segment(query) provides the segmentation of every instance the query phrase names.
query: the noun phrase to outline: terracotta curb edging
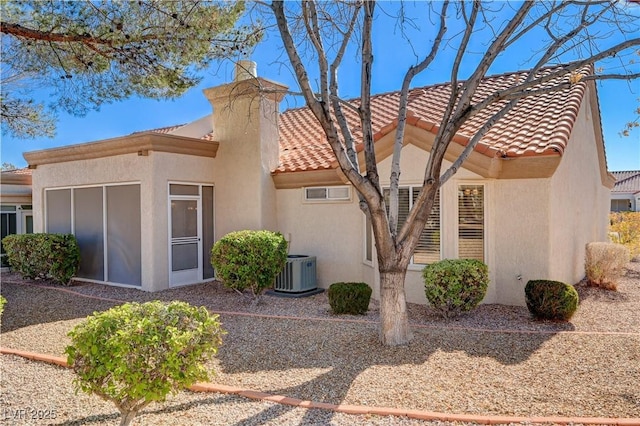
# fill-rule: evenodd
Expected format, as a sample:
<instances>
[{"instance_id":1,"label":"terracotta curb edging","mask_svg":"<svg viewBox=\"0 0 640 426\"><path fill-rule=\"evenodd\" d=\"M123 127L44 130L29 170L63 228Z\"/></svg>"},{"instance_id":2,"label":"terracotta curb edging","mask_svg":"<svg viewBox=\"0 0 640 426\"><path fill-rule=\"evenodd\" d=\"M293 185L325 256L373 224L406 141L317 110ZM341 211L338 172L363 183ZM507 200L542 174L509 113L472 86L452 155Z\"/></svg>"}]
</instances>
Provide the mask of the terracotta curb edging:
<instances>
[{"instance_id":1,"label":"terracotta curb edging","mask_svg":"<svg viewBox=\"0 0 640 426\"><path fill-rule=\"evenodd\" d=\"M230 386L210 383L198 383L188 388L194 392L212 392L228 394L233 394L250 399L259 400L308 409L312 408L328 410L347 414L391 416L406 417L419 420L462 422L470 422L491 425L528 422L535 423L569 425L573 424L596 425L640 426L640 418L608 418L586 417L560 417L556 416L548 417L499 416L466 414L451 414L419 410L384 407L351 405L347 404L334 404L310 401ZM0 354L19 356L28 359L47 363L69 368L66 358L32 352L0 347Z\"/></svg>"},{"instance_id":2,"label":"terracotta curb edging","mask_svg":"<svg viewBox=\"0 0 640 426\"><path fill-rule=\"evenodd\" d=\"M36 361L41 361L47 363L56 365L67 368L71 368L67 364L67 359L63 357L58 357L46 354L42 354L26 351L8 348L0 347L0 353L2 354L19 356L24 358Z\"/></svg>"}]
</instances>

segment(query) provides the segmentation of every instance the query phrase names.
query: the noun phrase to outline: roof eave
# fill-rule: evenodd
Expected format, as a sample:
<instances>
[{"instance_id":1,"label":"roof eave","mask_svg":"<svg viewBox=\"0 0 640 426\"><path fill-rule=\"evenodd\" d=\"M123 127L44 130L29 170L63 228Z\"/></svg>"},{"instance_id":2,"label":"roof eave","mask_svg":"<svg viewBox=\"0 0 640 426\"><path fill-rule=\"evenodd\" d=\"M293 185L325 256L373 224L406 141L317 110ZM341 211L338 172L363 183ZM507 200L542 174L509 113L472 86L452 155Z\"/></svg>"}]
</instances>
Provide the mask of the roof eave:
<instances>
[{"instance_id":1,"label":"roof eave","mask_svg":"<svg viewBox=\"0 0 640 426\"><path fill-rule=\"evenodd\" d=\"M559 164L562 156L558 151L546 151L542 153L531 153L514 157L502 157L499 151L480 142L473 150L461 166L466 169L485 178L504 179L537 178L547 178L553 175ZM432 149L437 128L432 126L410 125L405 128L405 145L410 143L428 152ZM461 135L456 135L445 153L445 159L450 162L456 161L463 152L469 139ZM392 154L394 139L394 132L388 132L376 142L376 157L379 161ZM364 159L360 158L362 165Z\"/></svg>"},{"instance_id":2,"label":"roof eave","mask_svg":"<svg viewBox=\"0 0 640 426\"><path fill-rule=\"evenodd\" d=\"M343 185L349 182L339 168L330 168L328 169L322 169L284 172L285 171L277 171L272 173L272 178L274 182L276 189L293 189L307 186L336 185Z\"/></svg>"},{"instance_id":3,"label":"roof eave","mask_svg":"<svg viewBox=\"0 0 640 426\"><path fill-rule=\"evenodd\" d=\"M589 100L589 105L593 119L592 121L599 163L600 176L602 184L609 189L611 189L615 186L616 178L608 170L604 140L601 119L600 108L598 98L597 87L594 80L588 82L587 88L590 93Z\"/></svg>"},{"instance_id":4,"label":"roof eave","mask_svg":"<svg viewBox=\"0 0 640 426\"><path fill-rule=\"evenodd\" d=\"M25 185L32 185L32 178L31 174L19 174L3 172L0 178L2 184Z\"/></svg>"},{"instance_id":5,"label":"roof eave","mask_svg":"<svg viewBox=\"0 0 640 426\"><path fill-rule=\"evenodd\" d=\"M27 152L23 154L30 168L35 168L40 165L51 164L73 161L101 158L119 155L136 153L142 156L146 155L151 151L165 152L215 158L219 143L211 141L179 136L149 132L145 132L116 138L43 150Z\"/></svg>"}]
</instances>

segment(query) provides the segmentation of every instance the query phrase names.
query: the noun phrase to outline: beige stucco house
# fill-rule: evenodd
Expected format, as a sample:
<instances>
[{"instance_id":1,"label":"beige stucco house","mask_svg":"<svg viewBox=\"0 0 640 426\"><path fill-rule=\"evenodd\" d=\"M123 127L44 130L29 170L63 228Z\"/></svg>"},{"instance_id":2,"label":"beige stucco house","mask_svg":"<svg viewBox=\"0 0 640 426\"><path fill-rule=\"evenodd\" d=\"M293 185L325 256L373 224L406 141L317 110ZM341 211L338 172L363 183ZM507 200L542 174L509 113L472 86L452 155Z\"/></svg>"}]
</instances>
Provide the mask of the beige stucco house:
<instances>
[{"instance_id":1,"label":"beige stucco house","mask_svg":"<svg viewBox=\"0 0 640 426\"><path fill-rule=\"evenodd\" d=\"M629 211L640 212L640 170L633 170L631 171L612 171L611 174L615 177L616 181L611 193L611 212L620 212Z\"/></svg>"},{"instance_id":2,"label":"beige stucco house","mask_svg":"<svg viewBox=\"0 0 640 426\"><path fill-rule=\"evenodd\" d=\"M290 253L317 256L317 283L324 288L337 281L366 281L379 295L375 250L365 215L359 210L357 194L343 177L317 123L307 108L278 112L285 86L244 72L231 83L203 91L213 106L213 114L187 124L112 139L25 153L33 175L33 210L35 231L76 233L82 250L81 278L112 284L132 286L151 291L208 280L214 276L208 253L213 243L228 232L243 229L268 229L282 232L290 243ZM562 92L524 100L486 135L458 173L441 188L437 206L428 223L406 278L406 290L409 302L426 303L420 273L424 264L443 258L471 257L481 259L489 265L491 283L485 303L524 304L523 288L528 279L545 278L574 283L583 277L584 245L590 241L606 241L610 191L615 179L607 172L596 90L592 82L581 82ZM407 212L420 187L438 119L446 103L449 84L412 89L409 106L410 115L402 157L401 212ZM374 96L372 103L376 150L382 178L389 176L397 92ZM482 115L463 126L447 157L450 162L480 126ZM515 82L525 74L513 73L486 78L483 89L492 90Z\"/></svg>"}]
</instances>

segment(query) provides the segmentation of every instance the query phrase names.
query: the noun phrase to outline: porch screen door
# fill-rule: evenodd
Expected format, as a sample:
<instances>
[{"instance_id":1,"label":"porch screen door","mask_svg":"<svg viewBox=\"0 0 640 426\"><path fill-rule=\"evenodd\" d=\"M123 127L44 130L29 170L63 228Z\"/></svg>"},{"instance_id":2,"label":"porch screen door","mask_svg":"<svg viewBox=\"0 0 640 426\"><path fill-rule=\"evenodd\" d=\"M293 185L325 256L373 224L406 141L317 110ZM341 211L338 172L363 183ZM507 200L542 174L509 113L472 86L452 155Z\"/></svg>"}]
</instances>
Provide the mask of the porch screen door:
<instances>
[{"instance_id":1,"label":"porch screen door","mask_svg":"<svg viewBox=\"0 0 640 426\"><path fill-rule=\"evenodd\" d=\"M202 278L202 258L200 254L202 250L202 234L201 205L201 200L198 186L194 186L198 195L170 195L170 244L171 276L170 282L171 286L199 282ZM184 187L189 185L178 185Z\"/></svg>"}]
</instances>

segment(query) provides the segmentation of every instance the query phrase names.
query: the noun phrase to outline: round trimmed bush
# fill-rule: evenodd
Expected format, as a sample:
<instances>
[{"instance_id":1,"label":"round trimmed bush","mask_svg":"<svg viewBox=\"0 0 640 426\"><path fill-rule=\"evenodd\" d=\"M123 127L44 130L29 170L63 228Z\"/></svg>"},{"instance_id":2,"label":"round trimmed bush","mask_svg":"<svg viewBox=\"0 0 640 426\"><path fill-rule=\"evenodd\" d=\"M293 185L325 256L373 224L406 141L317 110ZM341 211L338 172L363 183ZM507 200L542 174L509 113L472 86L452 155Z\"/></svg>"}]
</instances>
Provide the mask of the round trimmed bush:
<instances>
[{"instance_id":1,"label":"round trimmed bush","mask_svg":"<svg viewBox=\"0 0 640 426\"><path fill-rule=\"evenodd\" d=\"M485 297L489 282L487 265L476 259L445 259L425 266L422 273L425 285L425 295L431 306L444 318L451 318L476 307Z\"/></svg>"},{"instance_id":2,"label":"round trimmed bush","mask_svg":"<svg viewBox=\"0 0 640 426\"><path fill-rule=\"evenodd\" d=\"M70 332L71 344L65 349L69 364L78 376L74 383L78 389L114 403L122 415L122 425L129 424L138 412L154 401L163 401L169 393L174 393L200 381L208 380L209 372L204 364L216 353L225 332L220 326L217 315L212 315L203 307L195 307L183 302L176 301L169 303L154 301L145 303L128 303L91 315Z\"/></svg>"},{"instance_id":3,"label":"round trimmed bush","mask_svg":"<svg viewBox=\"0 0 640 426\"><path fill-rule=\"evenodd\" d=\"M371 287L363 282L338 282L330 285L327 293L329 302L333 313L338 314L343 314L364 315L368 310L369 304L372 292Z\"/></svg>"},{"instance_id":4,"label":"round trimmed bush","mask_svg":"<svg viewBox=\"0 0 640 426\"><path fill-rule=\"evenodd\" d=\"M577 292L573 286L558 281L546 280L530 280L525 287L525 297L527 307L533 316L539 319L543 319L567 321L571 318L577 309L579 302L579 297Z\"/></svg>"},{"instance_id":5,"label":"round trimmed bush","mask_svg":"<svg viewBox=\"0 0 640 426\"><path fill-rule=\"evenodd\" d=\"M265 230L259 231L244 230L230 233L226 235L214 244L211 253L211 260L216 272L216 276L221 279L225 286L241 292L246 289L250 289L256 299L263 290L272 286L278 273L284 268L287 258L287 243L282 234Z\"/></svg>"},{"instance_id":6,"label":"round trimmed bush","mask_svg":"<svg viewBox=\"0 0 640 426\"><path fill-rule=\"evenodd\" d=\"M51 279L63 285L68 285L79 269L80 261L80 251L75 236L71 234L58 234L37 233L33 234L15 234L9 235L2 239L2 246L6 250L8 262L12 269L28 279L40 278L45 279Z\"/></svg>"}]
</instances>

